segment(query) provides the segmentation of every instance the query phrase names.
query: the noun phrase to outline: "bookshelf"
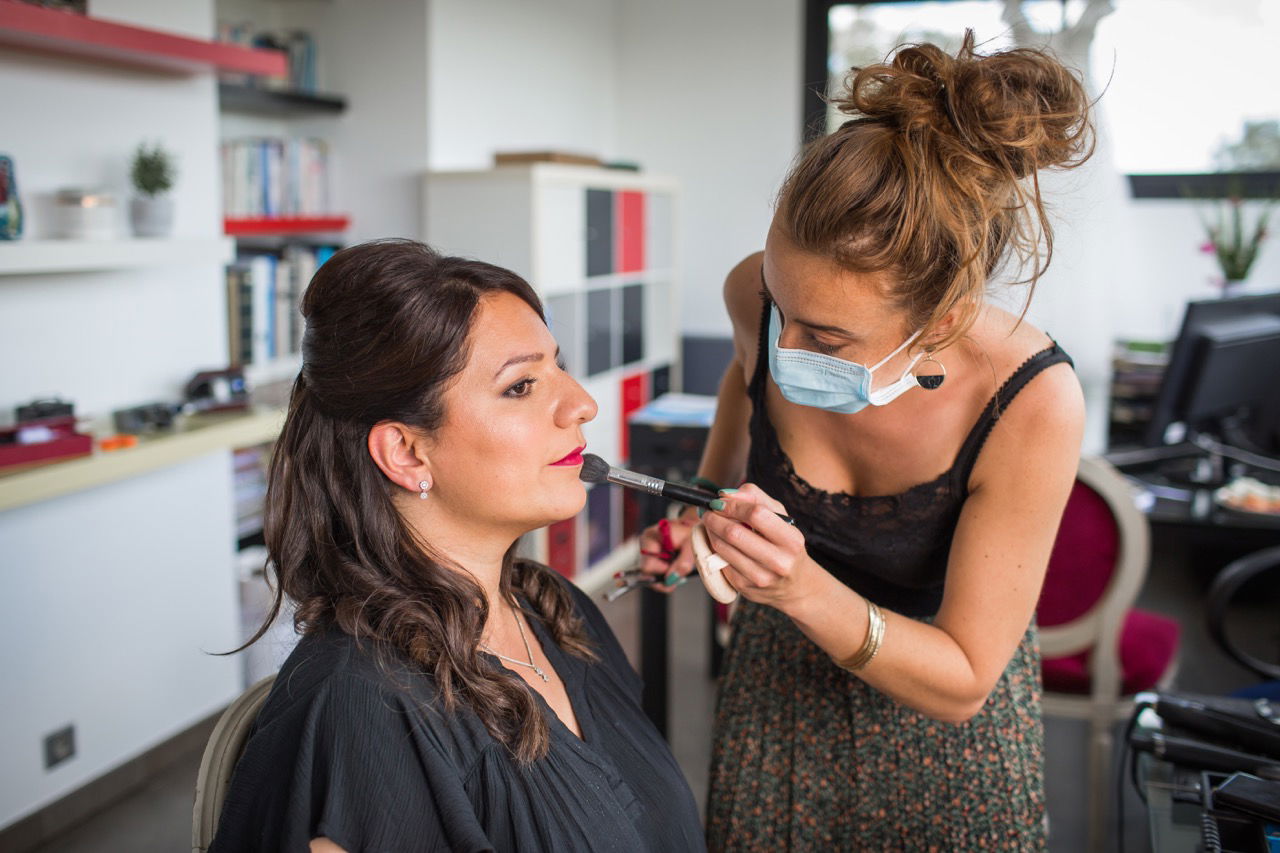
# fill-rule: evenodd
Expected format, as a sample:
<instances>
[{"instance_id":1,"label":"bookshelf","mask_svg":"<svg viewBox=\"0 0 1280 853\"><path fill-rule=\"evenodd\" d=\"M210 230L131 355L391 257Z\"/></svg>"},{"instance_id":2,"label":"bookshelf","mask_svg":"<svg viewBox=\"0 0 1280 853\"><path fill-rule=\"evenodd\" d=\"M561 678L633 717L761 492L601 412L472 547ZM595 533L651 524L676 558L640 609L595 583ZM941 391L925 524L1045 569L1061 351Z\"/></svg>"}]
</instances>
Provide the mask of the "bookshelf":
<instances>
[{"instance_id":1,"label":"bookshelf","mask_svg":"<svg viewBox=\"0 0 1280 853\"><path fill-rule=\"evenodd\" d=\"M0 243L0 276L89 272L144 268L226 263L233 257L234 247L230 238L125 239L106 241L58 240L25 240Z\"/></svg>"},{"instance_id":2,"label":"bookshelf","mask_svg":"<svg viewBox=\"0 0 1280 853\"><path fill-rule=\"evenodd\" d=\"M680 190L670 178L620 170L549 163L505 165L487 170L428 173L424 180L425 241L441 252L474 257L512 269L533 284L542 298L549 324L570 372L599 403L599 414L583 428L589 450L616 465L625 464L629 455L626 417L651 399L672 389L679 349L676 219ZM586 507L580 514L527 536L521 554L548 564L588 591L607 586L613 572L635 560L636 507L633 495L608 485L590 487Z\"/></svg>"},{"instance_id":3,"label":"bookshelf","mask_svg":"<svg viewBox=\"0 0 1280 853\"><path fill-rule=\"evenodd\" d=\"M39 52L52 53L160 72L190 74L219 70L274 76L286 74L287 69L286 55L281 51L250 48L181 36L157 30L118 23L62 10L45 8L14 0L0 0L0 44Z\"/></svg>"},{"instance_id":4,"label":"bookshelf","mask_svg":"<svg viewBox=\"0 0 1280 853\"><path fill-rule=\"evenodd\" d=\"M1145 434L1153 416L1155 405L1169 358L1169 345L1165 342L1120 339L1113 343L1108 432L1108 447L1112 449L1139 446L1145 444Z\"/></svg>"}]
</instances>

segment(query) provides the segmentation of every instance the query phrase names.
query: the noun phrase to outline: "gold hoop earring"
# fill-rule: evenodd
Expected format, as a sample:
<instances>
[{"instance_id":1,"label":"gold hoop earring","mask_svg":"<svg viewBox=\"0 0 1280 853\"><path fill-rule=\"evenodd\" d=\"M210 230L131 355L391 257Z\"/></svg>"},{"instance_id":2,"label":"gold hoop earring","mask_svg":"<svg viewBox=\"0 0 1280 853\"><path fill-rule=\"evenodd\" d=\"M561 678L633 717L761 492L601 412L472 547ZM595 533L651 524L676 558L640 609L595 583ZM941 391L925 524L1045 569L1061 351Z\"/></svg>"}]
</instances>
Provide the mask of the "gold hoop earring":
<instances>
[{"instance_id":1,"label":"gold hoop earring","mask_svg":"<svg viewBox=\"0 0 1280 853\"><path fill-rule=\"evenodd\" d=\"M922 376L914 373L917 384L922 388L929 390L936 390L942 386L947 374L945 366L939 361L931 355L926 354L919 364L921 365L931 362L938 366L941 371L941 374L932 374Z\"/></svg>"}]
</instances>

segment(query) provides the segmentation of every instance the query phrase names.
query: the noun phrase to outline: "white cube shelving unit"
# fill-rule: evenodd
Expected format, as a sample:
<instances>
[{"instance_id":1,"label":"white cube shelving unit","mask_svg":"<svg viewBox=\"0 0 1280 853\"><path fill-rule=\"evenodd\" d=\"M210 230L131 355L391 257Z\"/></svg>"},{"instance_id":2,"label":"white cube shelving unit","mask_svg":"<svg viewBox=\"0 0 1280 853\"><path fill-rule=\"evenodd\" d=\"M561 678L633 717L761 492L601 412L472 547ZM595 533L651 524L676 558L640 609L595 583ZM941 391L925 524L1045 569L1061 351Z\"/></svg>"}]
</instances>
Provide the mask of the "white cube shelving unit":
<instances>
[{"instance_id":1,"label":"white cube shelving unit","mask_svg":"<svg viewBox=\"0 0 1280 853\"><path fill-rule=\"evenodd\" d=\"M627 461L626 416L659 394L677 389L679 276L677 233L679 186L672 179L630 171L536 162L484 170L429 173L424 180L425 241L440 252L474 258L513 270L531 283L544 301L548 322L570 370L598 402L599 415L584 428L589 450L617 466ZM615 487L593 487L583 513L527 537L525 553L552 566L591 592L607 585L613 571L635 555L633 499Z\"/></svg>"}]
</instances>

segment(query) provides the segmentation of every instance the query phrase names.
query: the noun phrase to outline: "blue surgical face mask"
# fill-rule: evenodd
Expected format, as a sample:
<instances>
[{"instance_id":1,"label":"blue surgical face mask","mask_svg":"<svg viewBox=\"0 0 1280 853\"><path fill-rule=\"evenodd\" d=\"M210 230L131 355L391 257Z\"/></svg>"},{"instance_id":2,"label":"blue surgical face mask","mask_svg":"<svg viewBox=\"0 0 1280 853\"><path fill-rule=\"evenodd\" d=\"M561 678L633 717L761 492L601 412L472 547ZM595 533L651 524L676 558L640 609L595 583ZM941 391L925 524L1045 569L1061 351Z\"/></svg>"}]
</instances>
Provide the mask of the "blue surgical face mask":
<instances>
[{"instance_id":1,"label":"blue surgical face mask","mask_svg":"<svg viewBox=\"0 0 1280 853\"><path fill-rule=\"evenodd\" d=\"M923 352L913 359L898 380L883 388L872 390L873 373L918 338L919 332L912 336L878 363L870 367L828 355L805 350L781 348L778 344L782 325L776 305L771 308L768 335L770 372L784 398L793 403L814 407L837 413L856 413L868 405L882 406L919 384L912 370L924 356Z\"/></svg>"}]
</instances>

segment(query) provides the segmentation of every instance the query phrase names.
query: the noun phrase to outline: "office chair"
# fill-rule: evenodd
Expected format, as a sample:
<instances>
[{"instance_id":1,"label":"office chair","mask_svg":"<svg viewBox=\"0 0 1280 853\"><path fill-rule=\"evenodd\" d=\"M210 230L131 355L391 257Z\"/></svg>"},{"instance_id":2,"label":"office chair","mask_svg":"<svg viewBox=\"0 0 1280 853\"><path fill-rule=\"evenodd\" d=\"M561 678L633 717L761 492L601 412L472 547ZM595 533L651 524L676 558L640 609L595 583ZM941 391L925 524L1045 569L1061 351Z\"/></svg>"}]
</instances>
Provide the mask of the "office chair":
<instances>
[{"instance_id":1,"label":"office chair","mask_svg":"<svg viewBox=\"0 0 1280 853\"><path fill-rule=\"evenodd\" d=\"M1150 544L1148 521L1135 504L1130 484L1112 465L1099 457L1085 456L1079 462L1077 479L1064 511L1037 610L1041 645L1045 716L1087 720L1089 724L1089 849L1102 850L1110 787L1114 724L1131 714L1133 693L1168 685L1176 670L1179 627L1172 619L1132 608L1148 571Z\"/></svg>"},{"instance_id":2,"label":"office chair","mask_svg":"<svg viewBox=\"0 0 1280 853\"><path fill-rule=\"evenodd\" d=\"M232 702L219 718L206 745L197 777L193 812L192 853L205 853L211 844L218 825L220 812L237 762L242 752L255 719L271 688L276 676L272 674L256 682Z\"/></svg>"},{"instance_id":3,"label":"office chair","mask_svg":"<svg viewBox=\"0 0 1280 853\"><path fill-rule=\"evenodd\" d=\"M1217 574L1208 591L1206 607L1206 621L1210 636L1225 653L1246 668L1267 681L1256 686L1236 691L1231 695L1242 698L1264 699L1280 702L1280 655L1275 662L1268 662L1254 656L1243 649L1228 635L1227 628L1229 606L1246 583L1269 572L1276 572L1280 578L1280 547L1270 547L1232 561Z\"/></svg>"}]
</instances>

